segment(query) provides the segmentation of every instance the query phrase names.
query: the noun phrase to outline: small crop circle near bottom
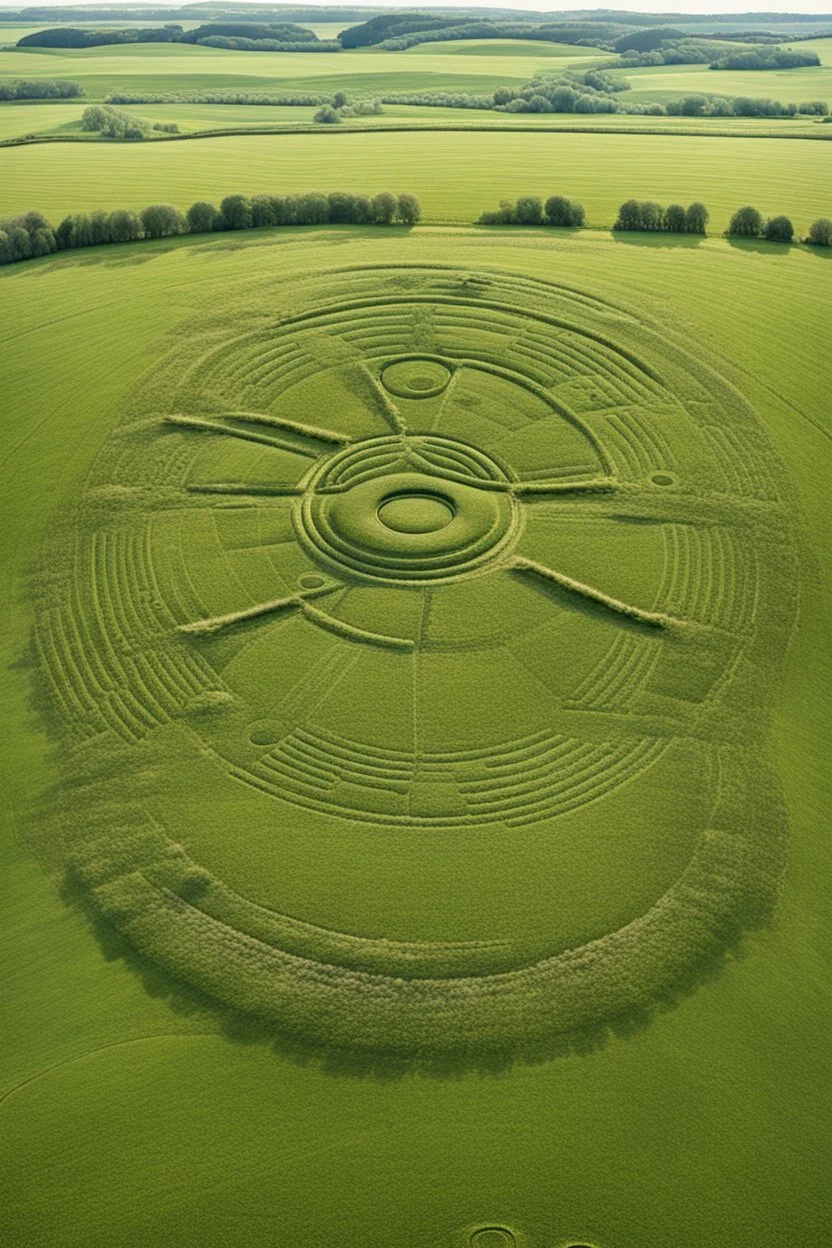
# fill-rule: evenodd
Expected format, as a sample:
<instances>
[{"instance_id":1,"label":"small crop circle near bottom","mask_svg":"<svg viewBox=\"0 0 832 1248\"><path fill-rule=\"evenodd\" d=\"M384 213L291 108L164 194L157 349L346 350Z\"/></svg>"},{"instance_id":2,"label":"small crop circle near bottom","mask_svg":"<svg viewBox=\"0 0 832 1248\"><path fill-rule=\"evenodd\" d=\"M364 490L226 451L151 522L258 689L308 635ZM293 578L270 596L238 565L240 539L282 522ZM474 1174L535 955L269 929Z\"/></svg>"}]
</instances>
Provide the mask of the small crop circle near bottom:
<instances>
[{"instance_id":1,"label":"small crop circle near bottom","mask_svg":"<svg viewBox=\"0 0 832 1248\"><path fill-rule=\"evenodd\" d=\"M516 1237L509 1228L502 1226L490 1226L480 1228L474 1231L470 1238L471 1248L514 1248L517 1242Z\"/></svg>"}]
</instances>

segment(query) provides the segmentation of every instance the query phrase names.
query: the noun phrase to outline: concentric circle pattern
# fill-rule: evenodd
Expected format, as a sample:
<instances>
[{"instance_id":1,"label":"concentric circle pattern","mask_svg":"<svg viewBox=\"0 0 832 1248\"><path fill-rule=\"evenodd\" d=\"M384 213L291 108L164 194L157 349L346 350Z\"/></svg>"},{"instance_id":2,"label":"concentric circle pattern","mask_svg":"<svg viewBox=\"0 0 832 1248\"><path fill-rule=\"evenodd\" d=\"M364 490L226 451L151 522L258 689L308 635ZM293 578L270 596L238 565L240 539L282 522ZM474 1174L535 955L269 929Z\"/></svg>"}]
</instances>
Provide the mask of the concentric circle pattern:
<instances>
[{"instance_id":1,"label":"concentric circle pattern","mask_svg":"<svg viewBox=\"0 0 832 1248\"><path fill-rule=\"evenodd\" d=\"M409 582L448 579L470 573L503 552L517 529L517 513L507 476L486 455L448 438L401 436L359 441L313 473L295 513L298 535L312 555L329 562L333 570L367 578Z\"/></svg>"},{"instance_id":2,"label":"concentric circle pattern","mask_svg":"<svg viewBox=\"0 0 832 1248\"><path fill-rule=\"evenodd\" d=\"M134 397L83 486L71 543L65 525L48 547L36 629L42 684L64 743L73 802L54 838L95 905L145 957L227 1008L256 1016L297 1041L428 1062L447 1054L464 1061L585 1047L607 1026L640 1020L711 967L737 933L766 919L780 886L785 822L765 743L770 704L795 615L796 561L782 468L753 412L702 346L599 294L512 275L400 267L296 277L230 297L228 307L186 328ZM512 1232L496 1225L476 1232L490 1243Z\"/></svg>"}]
</instances>

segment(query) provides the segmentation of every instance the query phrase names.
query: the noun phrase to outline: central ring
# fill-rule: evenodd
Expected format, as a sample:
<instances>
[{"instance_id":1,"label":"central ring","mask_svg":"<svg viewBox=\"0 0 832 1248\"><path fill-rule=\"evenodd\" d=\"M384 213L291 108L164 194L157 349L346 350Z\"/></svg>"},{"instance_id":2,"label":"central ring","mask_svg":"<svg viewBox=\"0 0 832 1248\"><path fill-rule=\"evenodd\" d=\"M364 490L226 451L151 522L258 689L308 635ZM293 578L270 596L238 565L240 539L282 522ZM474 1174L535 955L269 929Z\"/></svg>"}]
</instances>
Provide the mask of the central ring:
<instances>
[{"instance_id":1,"label":"central ring","mask_svg":"<svg viewBox=\"0 0 832 1248\"><path fill-rule=\"evenodd\" d=\"M504 549L514 536L519 518L507 470L477 448L437 435L397 435L363 440L341 449L312 471L293 515L300 540L316 560L363 579L406 582L449 579L473 572Z\"/></svg>"},{"instance_id":2,"label":"central ring","mask_svg":"<svg viewBox=\"0 0 832 1248\"><path fill-rule=\"evenodd\" d=\"M388 528L400 533L414 533L433 532L445 527L454 519L455 511L452 501L438 494L419 493L410 491L404 491L391 495L383 500L378 509L379 520Z\"/></svg>"}]
</instances>

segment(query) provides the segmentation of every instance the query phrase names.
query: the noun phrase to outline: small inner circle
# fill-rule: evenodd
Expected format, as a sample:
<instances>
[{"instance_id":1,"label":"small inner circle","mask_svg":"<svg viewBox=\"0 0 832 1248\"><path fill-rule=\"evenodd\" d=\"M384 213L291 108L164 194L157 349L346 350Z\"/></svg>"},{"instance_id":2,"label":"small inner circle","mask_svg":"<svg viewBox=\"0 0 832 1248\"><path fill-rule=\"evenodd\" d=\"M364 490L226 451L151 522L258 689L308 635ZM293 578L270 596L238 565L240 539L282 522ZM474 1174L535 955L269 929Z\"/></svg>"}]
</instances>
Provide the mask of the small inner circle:
<instances>
[{"instance_id":1,"label":"small inner circle","mask_svg":"<svg viewBox=\"0 0 832 1248\"><path fill-rule=\"evenodd\" d=\"M485 1227L474 1232L470 1241L473 1248L512 1248L517 1243L514 1234L506 1227Z\"/></svg>"},{"instance_id":2,"label":"small inner circle","mask_svg":"<svg viewBox=\"0 0 832 1248\"><path fill-rule=\"evenodd\" d=\"M669 486L674 484L674 479L671 475L664 473L657 473L652 475L651 479L652 483L658 486Z\"/></svg>"},{"instance_id":3,"label":"small inner circle","mask_svg":"<svg viewBox=\"0 0 832 1248\"><path fill-rule=\"evenodd\" d=\"M405 534L427 533L443 529L451 522L455 514L454 506L449 500L440 495L421 493L402 492L390 496L381 501L377 514L382 524L393 531Z\"/></svg>"},{"instance_id":4,"label":"small inner circle","mask_svg":"<svg viewBox=\"0 0 832 1248\"><path fill-rule=\"evenodd\" d=\"M408 387L417 391L423 391L431 389L436 383L435 379L425 375L422 374L413 376L408 379Z\"/></svg>"}]
</instances>

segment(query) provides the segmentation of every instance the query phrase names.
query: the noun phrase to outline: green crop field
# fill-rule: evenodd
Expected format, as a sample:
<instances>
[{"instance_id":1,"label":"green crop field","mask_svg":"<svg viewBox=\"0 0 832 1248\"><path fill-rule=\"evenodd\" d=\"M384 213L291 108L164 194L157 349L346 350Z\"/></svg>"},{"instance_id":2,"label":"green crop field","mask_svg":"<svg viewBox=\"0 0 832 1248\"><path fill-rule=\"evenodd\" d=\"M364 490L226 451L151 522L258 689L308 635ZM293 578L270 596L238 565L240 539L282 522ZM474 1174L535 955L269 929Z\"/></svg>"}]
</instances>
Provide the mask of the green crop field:
<instances>
[{"instance_id":1,"label":"green crop field","mask_svg":"<svg viewBox=\"0 0 832 1248\"><path fill-rule=\"evenodd\" d=\"M832 186L832 144L772 139L557 133L340 134L328 132L316 135L230 136L182 142L131 144L41 145L0 150L0 215L35 208L56 219L68 212L104 207L139 207L158 198L185 208L196 199L218 199L239 189L242 175L246 192L302 192L325 185L353 191L410 188L420 197L427 221L470 223L500 199L528 193L565 193L584 201L590 223L610 227L619 204L633 194L662 202L704 200L710 209L714 228L724 229L733 210L752 198L764 213L789 212L801 229L829 211Z\"/></svg>"},{"instance_id":2,"label":"green crop field","mask_svg":"<svg viewBox=\"0 0 832 1248\"><path fill-rule=\"evenodd\" d=\"M164 44L0 53L0 78L77 78L84 98L0 103L0 140L40 139L0 151L0 261L25 244L49 253L0 266L2 661L0 1168L0 1244L29 1248L817 1248L832 1242L829 1166L829 687L832 246L804 243L811 224L832 211L832 127L819 119L531 114L400 104L312 132L312 105L182 102L203 92L476 92L608 58L594 49L498 39L357 52L272 54ZM390 191L419 198L414 224L366 225L339 224L332 198L320 225L236 228L226 203L219 232L181 232L102 245L28 218L221 200L230 195ZM702 89L824 98L827 66L783 73L789 92L766 71L730 74L683 65L628 71L634 96ZM179 124L182 140L110 141L81 130L82 109L113 91L175 94L180 99L124 106L134 120ZM570 195L586 209L584 228L474 224L502 198ZM620 204L629 199L708 205L707 234L612 230ZM723 234L737 207L793 220L793 244ZM199 130L260 128L282 132L195 138ZM313 24L327 39L348 23Z\"/></svg>"}]
</instances>

